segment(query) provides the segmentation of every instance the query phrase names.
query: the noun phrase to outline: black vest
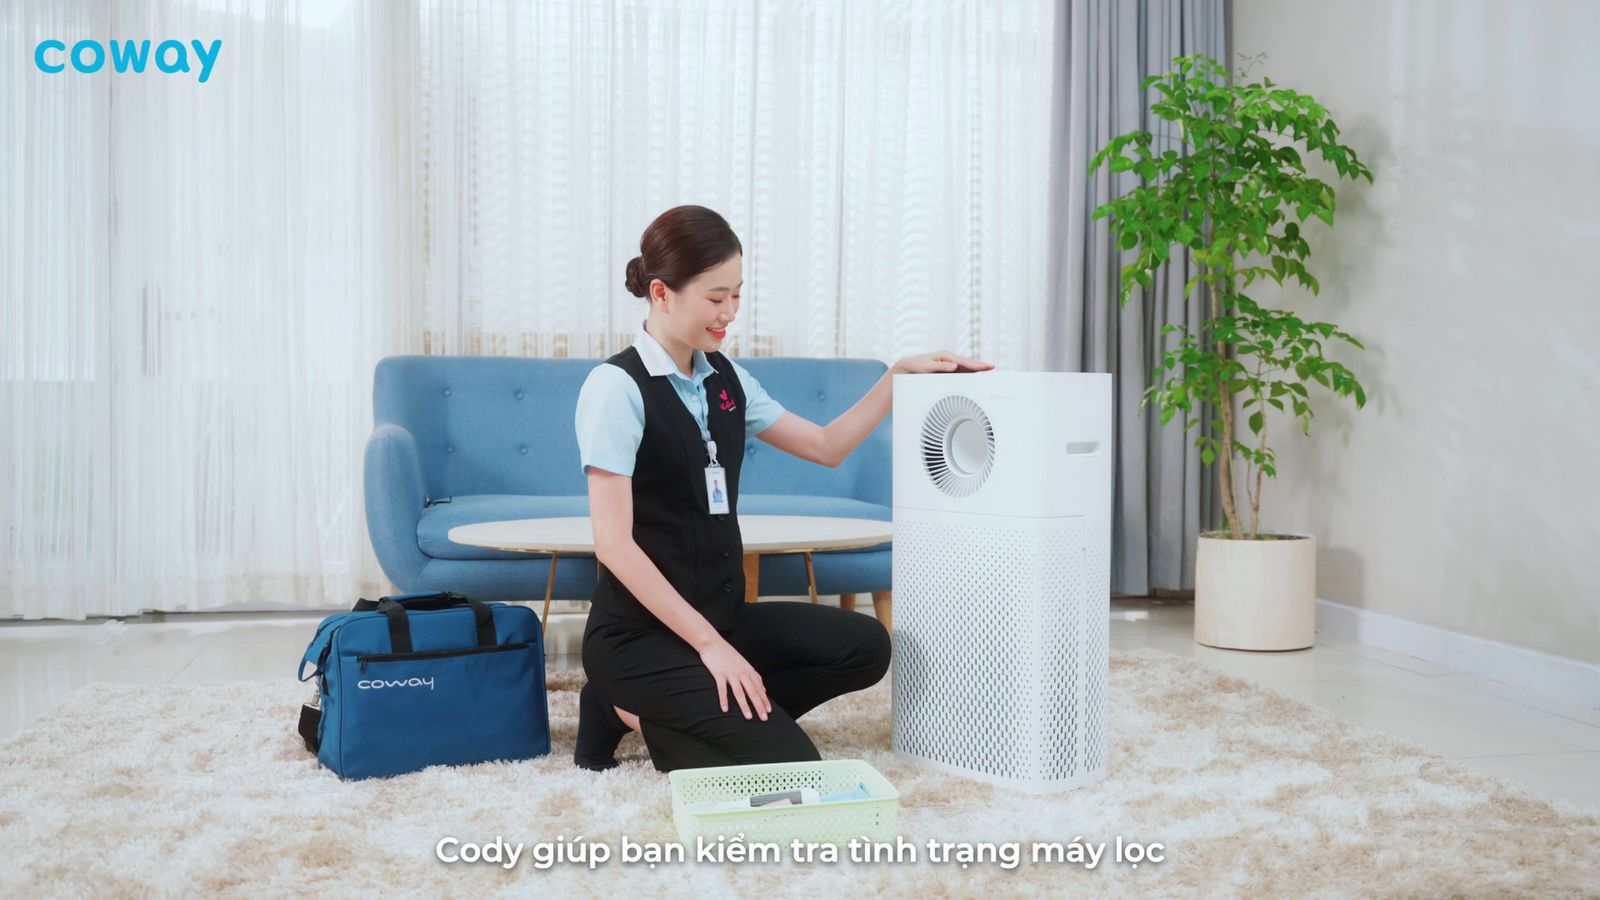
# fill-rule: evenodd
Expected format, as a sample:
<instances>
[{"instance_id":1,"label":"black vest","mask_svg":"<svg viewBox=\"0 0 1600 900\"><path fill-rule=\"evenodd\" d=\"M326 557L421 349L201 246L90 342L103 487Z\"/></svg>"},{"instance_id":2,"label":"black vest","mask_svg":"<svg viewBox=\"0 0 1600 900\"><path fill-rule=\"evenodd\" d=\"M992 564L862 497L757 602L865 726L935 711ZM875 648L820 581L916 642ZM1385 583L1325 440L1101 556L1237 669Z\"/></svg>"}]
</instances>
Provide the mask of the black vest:
<instances>
[{"instance_id":1,"label":"black vest","mask_svg":"<svg viewBox=\"0 0 1600 900\"><path fill-rule=\"evenodd\" d=\"M741 536L737 519L740 471L745 449L745 396L731 363L719 352L705 354L716 372L706 377L707 425L725 471L730 514L710 514L703 473L710 460L696 420L678 396L667 375L650 377L636 349L630 347L606 361L628 373L637 382L643 402L645 424L632 478L633 539L679 593L721 633L731 631L735 614L744 596ZM595 610L623 620L665 627L603 566L592 601Z\"/></svg>"}]
</instances>

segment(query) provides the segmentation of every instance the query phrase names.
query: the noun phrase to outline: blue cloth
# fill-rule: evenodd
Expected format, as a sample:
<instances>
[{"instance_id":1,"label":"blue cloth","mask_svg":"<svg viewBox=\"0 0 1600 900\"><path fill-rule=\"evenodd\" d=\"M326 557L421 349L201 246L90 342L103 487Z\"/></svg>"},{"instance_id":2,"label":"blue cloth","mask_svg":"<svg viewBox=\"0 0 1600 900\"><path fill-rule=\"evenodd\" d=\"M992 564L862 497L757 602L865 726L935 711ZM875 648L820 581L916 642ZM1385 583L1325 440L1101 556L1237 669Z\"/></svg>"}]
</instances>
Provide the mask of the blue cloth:
<instances>
[{"instance_id":1,"label":"blue cloth","mask_svg":"<svg viewBox=\"0 0 1600 900\"><path fill-rule=\"evenodd\" d=\"M589 466L631 477L644 429L644 407L637 383L617 365L601 364L591 371L580 390L575 417L581 469L586 472ZM694 350L691 375L685 376L662 346L640 324L634 344L648 373L652 376L666 375L675 392L698 423L703 440L709 440L706 422L707 397L704 380L715 371L701 350ZM745 419L746 435L754 436L772 425L785 411L742 366L730 359L746 398ZM743 452L743 448L719 448L719 456Z\"/></svg>"},{"instance_id":2,"label":"blue cloth","mask_svg":"<svg viewBox=\"0 0 1600 900\"><path fill-rule=\"evenodd\" d=\"M845 791L821 796L819 801L824 803L831 802L872 799L863 784L859 782L855 788Z\"/></svg>"}]
</instances>

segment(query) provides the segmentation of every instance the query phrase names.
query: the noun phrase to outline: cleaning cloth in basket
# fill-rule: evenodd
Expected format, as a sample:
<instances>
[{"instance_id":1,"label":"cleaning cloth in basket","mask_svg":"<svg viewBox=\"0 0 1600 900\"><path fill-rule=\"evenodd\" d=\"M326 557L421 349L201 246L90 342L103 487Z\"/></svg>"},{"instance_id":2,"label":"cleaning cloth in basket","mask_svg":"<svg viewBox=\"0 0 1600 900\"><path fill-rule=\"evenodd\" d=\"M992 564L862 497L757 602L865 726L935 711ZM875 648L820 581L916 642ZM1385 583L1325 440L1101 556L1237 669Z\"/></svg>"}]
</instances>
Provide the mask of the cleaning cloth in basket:
<instances>
[{"instance_id":1,"label":"cleaning cloth in basket","mask_svg":"<svg viewBox=\"0 0 1600 900\"><path fill-rule=\"evenodd\" d=\"M859 782L856 787L849 790L821 796L815 789L801 788L724 801L709 800L690 805L687 810L696 813L724 812L757 809L770 809L787 806L814 805L820 803L871 799L863 784Z\"/></svg>"},{"instance_id":2,"label":"cleaning cloth in basket","mask_svg":"<svg viewBox=\"0 0 1600 900\"><path fill-rule=\"evenodd\" d=\"M732 800L718 801L714 800L704 801L688 806L689 811L697 813L720 812L756 809L767 809L785 806L818 804L822 799L816 790L808 787L758 795Z\"/></svg>"}]
</instances>

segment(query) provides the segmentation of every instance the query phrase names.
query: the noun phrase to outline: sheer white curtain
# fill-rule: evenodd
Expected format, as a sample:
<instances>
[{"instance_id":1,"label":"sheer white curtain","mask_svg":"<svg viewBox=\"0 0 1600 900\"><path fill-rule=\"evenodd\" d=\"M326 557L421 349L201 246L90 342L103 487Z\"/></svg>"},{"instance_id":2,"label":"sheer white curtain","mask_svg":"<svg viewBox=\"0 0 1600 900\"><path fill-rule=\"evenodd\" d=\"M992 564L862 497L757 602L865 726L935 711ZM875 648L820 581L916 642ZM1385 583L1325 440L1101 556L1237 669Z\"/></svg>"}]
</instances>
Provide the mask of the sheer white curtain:
<instances>
[{"instance_id":1,"label":"sheer white curtain","mask_svg":"<svg viewBox=\"0 0 1600 900\"><path fill-rule=\"evenodd\" d=\"M370 427L370 373L379 356L403 346L405 274L398 231L409 193L393 82L407 64L411 18L390 4L322 2L12 2L5 5L0 121L4 352L0 365L0 553L0 615L71 618L231 606L339 606L380 585L361 513L361 451ZM184 74L41 72L32 63L40 40L148 38L223 40L215 68L205 85Z\"/></svg>"},{"instance_id":2,"label":"sheer white curtain","mask_svg":"<svg viewBox=\"0 0 1600 900\"><path fill-rule=\"evenodd\" d=\"M945 346L1021 368L1042 360L1045 230L1053 6L1047 1L573 0L382 3L266 0L10 0L0 15L0 617L79 617L221 607L334 606L383 587L362 520L361 447L370 430L370 374L381 355L403 351L602 356L623 346L643 307L622 289L623 269L651 217L677 203L702 203L725 214L746 244L746 302L731 348L736 354L893 356ZM224 41L208 82L189 74L42 73L31 64L38 41L143 38Z\"/></svg>"},{"instance_id":3,"label":"sheer white curtain","mask_svg":"<svg viewBox=\"0 0 1600 900\"><path fill-rule=\"evenodd\" d=\"M614 0L608 4L582 0L421 0L416 160L427 213L418 238L425 270L416 350L436 353L601 356L623 347L645 307L623 289L623 269L652 217L681 202L707 205L727 217L745 246L745 300L729 349L736 355L872 356L885 359L942 347L976 353L1009 367L1040 366L1045 274L1053 6L1048 0L762 0Z\"/></svg>"}]
</instances>

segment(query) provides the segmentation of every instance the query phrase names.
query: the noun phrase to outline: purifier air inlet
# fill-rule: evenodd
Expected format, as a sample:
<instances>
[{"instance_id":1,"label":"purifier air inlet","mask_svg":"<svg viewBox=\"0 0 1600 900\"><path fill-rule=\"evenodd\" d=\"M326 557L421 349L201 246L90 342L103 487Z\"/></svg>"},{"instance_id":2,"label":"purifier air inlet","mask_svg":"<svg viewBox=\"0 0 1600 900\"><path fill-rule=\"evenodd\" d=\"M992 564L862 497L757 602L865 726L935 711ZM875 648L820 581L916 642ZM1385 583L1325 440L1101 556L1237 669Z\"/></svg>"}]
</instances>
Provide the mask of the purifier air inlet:
<instances>
[{"instance_id":1,"label":"purifier air inlet","mask_svg":"<svg viewBox=\"0 0 1600 900\"><path fill-rule=\"evenodd\" d=\"M968 497L982 487L994 466L995 440L992 426L982 407L966 396L954 394L943 398L933 405L924 420L922 430L922 455L926 472L938 490L952 497Z\"/></svg>"}]
</instances>

